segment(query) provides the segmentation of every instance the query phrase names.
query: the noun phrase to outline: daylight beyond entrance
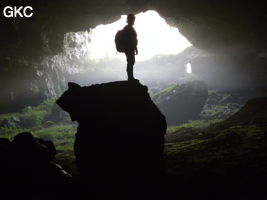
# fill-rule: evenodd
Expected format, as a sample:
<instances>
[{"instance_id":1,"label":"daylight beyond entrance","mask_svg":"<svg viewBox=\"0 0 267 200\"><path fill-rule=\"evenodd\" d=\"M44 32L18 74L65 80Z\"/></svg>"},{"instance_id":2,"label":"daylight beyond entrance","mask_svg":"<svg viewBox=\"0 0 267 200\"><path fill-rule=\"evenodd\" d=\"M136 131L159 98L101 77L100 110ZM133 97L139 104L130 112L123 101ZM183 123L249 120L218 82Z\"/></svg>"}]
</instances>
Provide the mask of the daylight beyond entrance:
<instances>
[{"instance_id":1,"label":"daylight beyond entrance","mask_svg":"<svg viewBox=\"0 0 267 200\"><path fill-rule=\"evenodd\" d=\"M177 54L192 45L184 36L180 34L178 28L168 25L166 21L155 11L150 10L150 11L143 12L136 15L136 19L134 27L137 33L138 37L138 44L139 54L136 58L137 60L142 61L147 60L151 58L156 55L173 55ZM103 25L99 25L89 31L89 36L91 40L88 46L88 58L93 60L113 58L118 58L125 59L123 55L116 53L116 49L114 43L114 37L117 31L123 28L126 24L126 15L122 15L119 20L111 24Z\"/></svg>"}]
</instances>

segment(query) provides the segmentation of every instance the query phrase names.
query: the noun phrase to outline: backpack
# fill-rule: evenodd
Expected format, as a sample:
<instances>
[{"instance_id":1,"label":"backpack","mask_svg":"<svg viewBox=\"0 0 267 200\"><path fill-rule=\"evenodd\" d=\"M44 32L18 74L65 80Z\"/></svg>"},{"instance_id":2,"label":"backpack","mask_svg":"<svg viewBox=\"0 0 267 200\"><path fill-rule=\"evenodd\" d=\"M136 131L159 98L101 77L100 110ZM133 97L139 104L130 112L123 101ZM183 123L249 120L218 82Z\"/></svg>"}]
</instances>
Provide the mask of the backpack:
<instances>
[{"instance_id":1,"label":"backpack","mask_svg":"<svg viewBox=\"0 0 267 200\"><path fill-rule=\"evenodd\" d=\"M115 38L115 42L116 48L118 52L125 52L127 44L127 38L124 30L120 30L116 33Z\"/></svg>"}]
</instances>

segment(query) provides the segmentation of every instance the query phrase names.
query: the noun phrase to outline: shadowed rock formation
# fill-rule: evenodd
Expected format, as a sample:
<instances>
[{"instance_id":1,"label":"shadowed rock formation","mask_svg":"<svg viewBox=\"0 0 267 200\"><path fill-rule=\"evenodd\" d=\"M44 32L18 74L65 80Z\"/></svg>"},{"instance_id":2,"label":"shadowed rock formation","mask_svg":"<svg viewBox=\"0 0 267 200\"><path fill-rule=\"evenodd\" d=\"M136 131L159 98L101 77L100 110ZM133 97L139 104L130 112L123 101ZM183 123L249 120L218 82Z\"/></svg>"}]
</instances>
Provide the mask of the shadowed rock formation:
<instances>
[{"instance_id":1,"label":"shadowed rock formation","mask_svg":"<svg viewBox=\"0 0 267 200\"><path fill-rule=\"evenodd\" d=\"M63 110L69 112L70 116L73 121L78 121L79 125L74 148L78 167L82 177L87 181L95 185L99 184L104 185L144 183L157 181L162 174L164 167L163 148L164 150L164 136L166 129L166 122L164 117L152 101L147 91L147 87L142 85L138 82L119 81L86 87L81 87L74 83L68 83L69 89L57 100L57 104L61 106Z\"/></svg>"},{"instance_id":2,"label":"shadowed rock formation","mask_svg":"<svg viewBox=\"0 0 267 200\"><path fill-rule=\"evenodd\" d=\"M162 112L167 118L168 125L175 125L187 122L188 120L192 120L197 119L207 99L208 95L208 91L207 86L204 81L199 80L195 80L190 82L179 85L176 85L172 87L165 89L154 96L153 99L156 104Z\"/></svg>"},{"instance_id":3,"label":"shadowed rock formation","mask_svg":"<svg viewBox=\"0 0 267 200\"><path fill-rule=\"evenodd\" d=\"M47 98L61 93L69 77L70 69L61 64L53 64L49 61L43 60L47 56L53 56L65 51L64 34L72 32L85 31L95 27L100 24L107 24L116 21L122 14L143 12L150 9L155 10L171 25L177 26L179 30L195 47L207 50L213 54L211 59L204 58L198 59L190 56L198 66L193 72L207 80L209 86L213 83L221 87L226 85L231 88L240 83L253 87L264 87L266 92L266 53L267 49L266 5L264 1L243 1L239 0L218 2L214 1L199 1L185 0L173 1L145 0L139 1L127 0L109 1L85 0L67 1L63 0L53 1L40 1L28 0L26 5L34 7L34 16L30 18L4 18L3 13L0 22L0 39L1 43L0 52L0 83L1 87L0 100L0 112L10 112L18 111L29 105L34 106ZM0 5L2 11L5 6L20 6L20 0L1 0ZM77 66L75 59L71 59L70 66ZM76 42L67 43L76 49ZM232 72L228 82L224 80ZM241 81L235 80L243 77ZM61 62L65 63L64 58Z\"/></svg>"},{"instance_id":4,"label":"shadowed rock formation","mask_svg":"<svg viewBox=\"0 0 267 200\"><path fill-rule=\"evenodd\" d=\"M1 43L0 52L0 84L2 88L0 95L0 112L17 111L28 105L36 105L46 98L47 93L51 96L60 93L68 76L68 70L60 65L51 68L51 63L44 65L40 64L40 59L46 56L52 56L65 51L63 42L65 33L90 30L100 24L114 23L122 14L143 12L147 10L156 10L171 25L177 26L179 30L195 47L218 53L223 53L219 67L228 70L228 62L224 62L226 58L225 53L230 57L226 59L235 61L230 68L238 69L239 72L247 71L250 76L261 85L266 85L266 51L267 47L266 6L265 1L243 1L239 0L231 1L218 1L168 0L163 1L155 0L124 0L112 1L84 0L68 1L64 0L48 1L27 0L27 5L33 7L34 14L32 18L4 18L3 13L0 22L0 39ZM216 78L221 79L214 70L219 63L204 65L204 69L198 68L199 74L208 79L214 79L209 77L216 77L214 81L220 83ZM0 0L1 12L5 6L21 6L21 0ZM207 70L208 66L212 69L212 73ZM195 63L201 63L198 59ZM259 72L254 75L255 71Z\"/></svg>"},{"instance_id":5,"label":"shadowed rock formation","mask_svg":"<svg viewBox=\"0 0 267 200\"><path fill-rule=\"evenodd\" d=\"M198 199L203 196L206 199L214 199L215 195L219 199L266 199L267 161L267 139L267 97L262 97L249 100L240 110L223 122L218 123L204 129L202 128L192 130L188 129L184 129L176 133L176 141L167 141L166 148L167 161L166 168L175 172L173 180L176 189L171 190L176 192L177 198L184 194L187 199Z\"/></svg>"},{"instance_id":6,"label":"shadowed rock formation","mask_svg":"<svg viewBox=\"0 0 267 200\"><path fill-rule=\"evenodd\" d=\"M232 116L230 117L222 123L222 126L226 126L230 127L231 126L235 126L240 125L238 126L254 125L258 125L262 127L266 127L267 121L267 111L266 113L267 107L267 98L265 97L260 97L262 98L257 98L249 100L239 111Z\"/></svg>"},{"instance_id":7,"label":"shadowed rock formation","mask_svg":"<svg viewBox=\"0 0 267 200\"><path fill-rule=\"evenodd\" d=\"M58 193L62 196L66 194L61 192L69 186L71 179L71 175L64 171L61 166L54 162L55 160L55 156L57 152L52 141L47 141L40 139L34 138L32 134L28 132L24 132L16 135L12 142L4 138L0 138L0 177L1 197L4 199L33 199L42 199L46 197L53 200ZM6 195L9 195L5 198L2 197ZM52 193L54 197L50 196Z\"/></svg>"}]
</instances>

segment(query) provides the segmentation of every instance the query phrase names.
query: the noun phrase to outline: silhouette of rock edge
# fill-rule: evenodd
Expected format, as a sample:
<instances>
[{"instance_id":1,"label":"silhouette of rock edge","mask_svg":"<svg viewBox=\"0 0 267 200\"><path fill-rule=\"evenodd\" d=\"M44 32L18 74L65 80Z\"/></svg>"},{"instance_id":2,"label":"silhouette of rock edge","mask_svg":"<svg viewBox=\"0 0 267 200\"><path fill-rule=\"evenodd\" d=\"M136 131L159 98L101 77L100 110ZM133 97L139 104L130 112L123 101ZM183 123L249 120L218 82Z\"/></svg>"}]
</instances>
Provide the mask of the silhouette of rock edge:
<instances>
[{"instance_id":1,"label":"silhouette of rock edge","mask_svg":"<svg viewBox=\"0 0 267 200\"><path fill-rule=\"evenodd\" d=\"M163 174L164 170L164 158L163 154L164 146L164 137L167 127L165 118L150 98L147 87L142 85L138 82L119 81L114 82L99 84L86 87L82 87L75 83L68 83L68 89L56 102L61 108L69 113L72 120L79 122L74 148L77 166L83 179L94 184L128 184L152 182L158 181Z\"/></svg>"}]
</instances>

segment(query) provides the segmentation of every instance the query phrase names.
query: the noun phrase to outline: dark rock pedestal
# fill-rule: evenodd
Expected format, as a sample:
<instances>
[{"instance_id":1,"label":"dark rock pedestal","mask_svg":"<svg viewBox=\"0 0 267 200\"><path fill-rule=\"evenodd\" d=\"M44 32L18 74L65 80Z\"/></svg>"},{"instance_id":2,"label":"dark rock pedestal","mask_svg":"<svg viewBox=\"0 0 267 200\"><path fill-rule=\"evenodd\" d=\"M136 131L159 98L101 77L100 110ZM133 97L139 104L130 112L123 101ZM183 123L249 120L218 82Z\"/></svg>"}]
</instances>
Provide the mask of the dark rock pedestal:
<instances>
[{"instance_id":1,"label":"dark rock pedestal","mask_svg":"<svg viewBox=\"0 0 267 200\"><path fill-rule=\"evenodd\" d=\"M74 148L76 160L81 177L96 184L118 184L154 182L159 179L164 169L164 159L163 155L164 145L164 136L166 129L166 120L152 101L147 91L147 87L142 85L138 82L119 81L86 87L81 87L74 83L69 83L69 89L57 100L57 104L70 114L71 120L79 122Z\"/></svg>"}]
</instances>

